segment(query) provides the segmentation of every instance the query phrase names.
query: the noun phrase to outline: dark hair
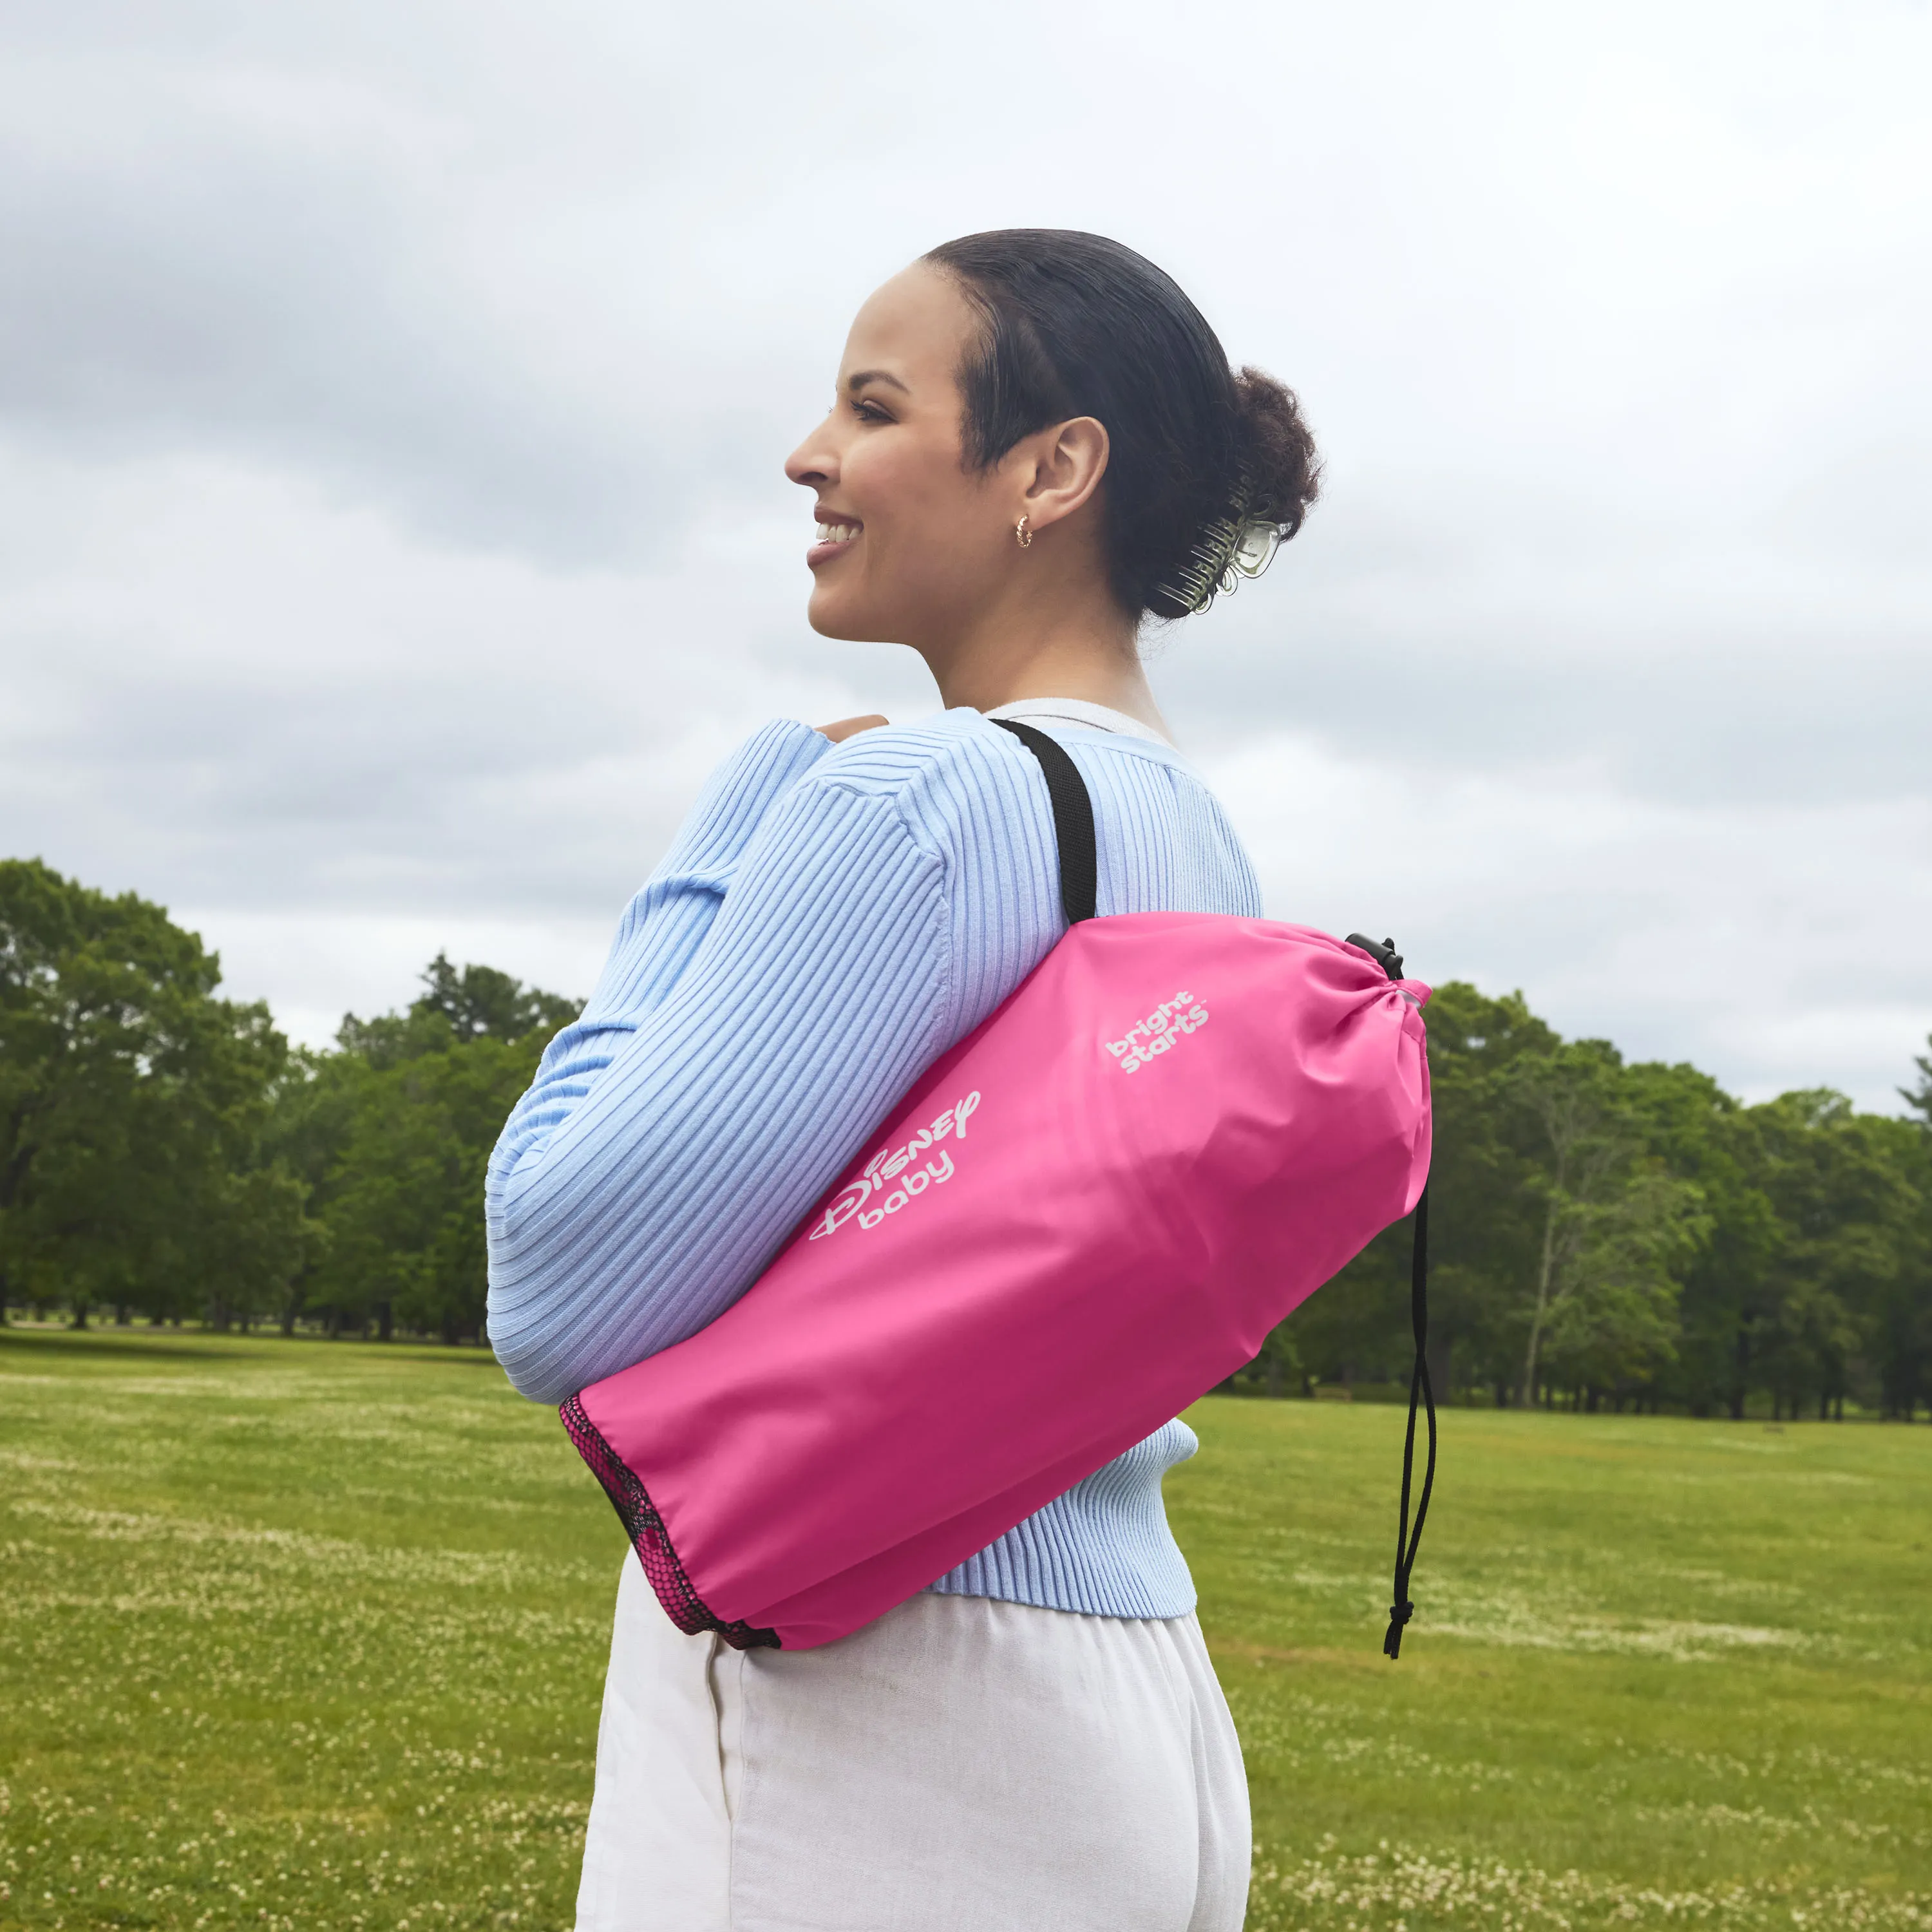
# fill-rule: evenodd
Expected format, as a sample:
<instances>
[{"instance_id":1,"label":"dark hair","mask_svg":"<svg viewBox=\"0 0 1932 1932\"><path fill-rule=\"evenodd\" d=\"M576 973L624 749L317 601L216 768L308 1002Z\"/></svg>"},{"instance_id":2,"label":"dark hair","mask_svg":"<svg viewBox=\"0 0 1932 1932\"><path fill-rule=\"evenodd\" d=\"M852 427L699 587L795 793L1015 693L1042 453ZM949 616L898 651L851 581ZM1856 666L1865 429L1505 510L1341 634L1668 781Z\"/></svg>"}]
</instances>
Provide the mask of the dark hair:
<instances>
[{"instance_id":1,"label":"dark hair","mask_svg":"<svg viewBox=\"0 0 1932 1932\"><path fill-rule=\"evenodd\" d=\"M975 468L990 467L1028 434L1071 416L1091 415L1107 428L1112 447L1102 494L1107 554L1114 592L1127 610L1174 618L1189 608L1173 590L1210 526L1228 515L1246 480L1250 514L1297 531L1318 491L1318 460L1294 392L1253 367L1232 371L1214 331L1174 280L1144 258L1112 239L1076 231L1020 229L970 235L932 249L923 259L954 275L985 325L977 348L961 371L966 462Z\"/></svg>"}]
</instances>

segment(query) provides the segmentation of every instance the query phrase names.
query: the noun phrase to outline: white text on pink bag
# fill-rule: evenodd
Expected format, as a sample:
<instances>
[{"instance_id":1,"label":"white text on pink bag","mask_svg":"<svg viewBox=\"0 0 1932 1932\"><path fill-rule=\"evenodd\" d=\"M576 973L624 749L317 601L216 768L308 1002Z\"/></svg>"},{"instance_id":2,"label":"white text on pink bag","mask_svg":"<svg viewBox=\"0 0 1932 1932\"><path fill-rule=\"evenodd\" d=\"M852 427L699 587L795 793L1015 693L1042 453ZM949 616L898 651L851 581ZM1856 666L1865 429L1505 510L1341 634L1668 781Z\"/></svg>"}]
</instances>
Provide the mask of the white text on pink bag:
<instances>
[{"instance_id":1,"label":"white text on pink bag","mask_svg":"<svg viewBox=\"0 0 1932 1932\"><path fill-rule=\"evenodd\" d=\"M843 1188L825 1210L808 1238L816 1240L831 1234L856 1214L862 1230L870 1230L934 1184L950 1180L956 1170L950 1150L942 1149L937 1160L912 1165L927 1149L954 1135L962 1141L967 1137L967 1123L980 1105L981 1094L975 1090L944 1111L930 1126L922 1129L902 1147L882 1148L868 1161L860 1177ZM875 1194L884 1197L876 1206L865 1205Z\"/></svg>"},{"instance_id":2,"label":"white text on pink bag","mask_svg":"<svg viewBox=\"0 0 1932 1932\"><path fill-rule=\"evenodd\" d=\"M1172 1000L1162 1003L1145 1018L1133 1024L1122 1040L1106 1040L1103 1042L1124 1072L1130 1074L1173 1048L1181 1038L1206 1024L1210 1016L1207 1009L1195 1002L1194 996L1184 989Z\"/></svg>"}]
</instances>

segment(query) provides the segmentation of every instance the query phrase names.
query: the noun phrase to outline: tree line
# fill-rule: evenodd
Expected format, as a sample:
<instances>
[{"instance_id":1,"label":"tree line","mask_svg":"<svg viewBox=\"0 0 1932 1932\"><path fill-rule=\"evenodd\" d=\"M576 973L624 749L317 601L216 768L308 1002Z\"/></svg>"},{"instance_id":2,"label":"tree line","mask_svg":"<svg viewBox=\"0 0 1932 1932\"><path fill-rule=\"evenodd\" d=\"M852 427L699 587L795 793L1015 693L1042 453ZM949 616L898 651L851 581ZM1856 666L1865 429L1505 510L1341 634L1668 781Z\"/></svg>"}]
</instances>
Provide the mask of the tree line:
<instances>
[{"instance_id":1,"label":"tree line","mask_svg":"<svg viewBox=\"0 0 1932 1932\"><path fill-rule=\"evenodd\" d=\"M344 1018L332 1051L291 1048L263 1005L220 1000L218 959L158 907L131 894L110 898L31 861L0 861L0 1305L88 1320L200 1321L216 1328L316 1324L327 1333L482 1340L484 1316L484 1171L496 1136L549 1039L579 1006L487 967L432 961L406 1012Z\"/></svg>"},{"instance_id":2,"label":"tree line","mask_svg":"<svg viewBox=\"0 0 1932 1932\"><path fill-rule=\"evenodd\" d=\"M1498 999L1456 982L1437 990L1427 1010L1435 1134L1430 1196L1430 1378L1433 1386L1513 1406L1535 1403L1742 1416L1755 1404L1778 1416L1844 1414L1845 1404L1908 1419L1932 1397L1932 1055L1918 1058L1906 1117L1864 1113L1831 1089L1798 1090L1747 1106L1690 1065L1627 1062L1608 1042L1563 1040L1515 994ZM1406 1384L1411 1360L1409 1229L1390 1229L1279 1330L1246 1381Z\"/></svg>"},{"instance_id":3,"label":"tree line","mask_svg":"<svg viewBox=\"0 0 1932 1932\"><path fill-rule=\"evenodd\" d=\"M485 1283L481 1186L490 1146L548 1040L578 1006L484 965L431 961L406 1012L344 1019L332 1050L291 1048L264 1005L221 1000L218 959L153 904L88 890L35 861L0 861L0 1306L88 1319L318 1327L328 1334L482 1339ZM1720 1414L1844 1414L1845 1406L1909 1418L1932 1401L1932 1052L1918 1060L1904 1116L1864 1114L1828 1089L1744 1106L1690 1066L1628 1062L1607 1042L1564 1040L1523 1003L1448 983L1428 1008L1436 1146L1431 1184L1431 1378L1452 1399ZM1260 1394L1373 1390L1407 1381L1409 1230L1391 1228L1279 1329L1235 1387Z\"/></svg>"}]
</instances>

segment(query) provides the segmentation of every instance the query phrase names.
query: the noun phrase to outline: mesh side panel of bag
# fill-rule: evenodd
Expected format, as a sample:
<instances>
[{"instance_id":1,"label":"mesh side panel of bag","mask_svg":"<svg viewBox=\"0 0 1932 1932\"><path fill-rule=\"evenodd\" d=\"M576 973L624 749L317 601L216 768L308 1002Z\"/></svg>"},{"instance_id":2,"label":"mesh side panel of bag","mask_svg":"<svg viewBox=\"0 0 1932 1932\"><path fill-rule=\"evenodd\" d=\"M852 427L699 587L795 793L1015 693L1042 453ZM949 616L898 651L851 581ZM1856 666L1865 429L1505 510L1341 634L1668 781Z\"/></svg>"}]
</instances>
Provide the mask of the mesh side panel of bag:
<instances>
[{"instance_id":1,"label":"mesh side panel of bag","mask_svg":"<svg viewBox=\"0 0 1932 1932\"><path fill-rule=\"evenodd\" d=\"M690 1635L712 1630L734 1648L781 1648L781 1640L775 1631L717 1618L692 1586L644 1485L614 1451L588 1418L578 1396L573 1395L560 1406L560 1414L572 1442L611 1501L656 1595L676 1627Z\"/></svg>"}]
</instances>

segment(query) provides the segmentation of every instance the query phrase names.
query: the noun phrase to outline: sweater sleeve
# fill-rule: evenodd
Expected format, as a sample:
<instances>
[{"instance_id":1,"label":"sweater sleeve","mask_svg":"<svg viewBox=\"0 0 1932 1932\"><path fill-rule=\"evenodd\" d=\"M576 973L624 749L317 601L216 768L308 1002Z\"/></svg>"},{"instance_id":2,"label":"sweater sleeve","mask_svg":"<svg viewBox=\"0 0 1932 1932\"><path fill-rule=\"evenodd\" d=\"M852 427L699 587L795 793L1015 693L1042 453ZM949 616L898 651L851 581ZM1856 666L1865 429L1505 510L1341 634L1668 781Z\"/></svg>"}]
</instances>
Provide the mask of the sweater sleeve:
<instances>
[{"instance_id":1,"label":"sweater sleeve","mask_svg":"<svg viewBox=\"0 0 1932 1932\"><path fill-rule=\"evenodd\" d=\"M546 1054L537 1084L540 1088L554 1060L590 1070L602 1037L655 1006L676 983L708 931L742 854L775 802L832 748L824 736L798 722L779 719L755 734L712 772L660 865L626 908L598 985L578 1020L559 1035Z\"/></svg>"},{"instance_id":2,"label":"sweater sleeve","mask_svg":"<svg viewBox=\"0 0 1932 1932\"><path fill-rule=\"evenodd\" d=\"M596 994L580 1019L557 1036L500 1139L487 1180L490 1339L515 1387L549 1402L684 1339L715 1319L754 1282L790 1230L943 1042L950 961L944 858L907 824L893 795L848 786L832 775L796 778L796 768L737 854L704 806L627 914ZM712 788L762 782L728 766Z\"/></svg>"}]
</instances>

